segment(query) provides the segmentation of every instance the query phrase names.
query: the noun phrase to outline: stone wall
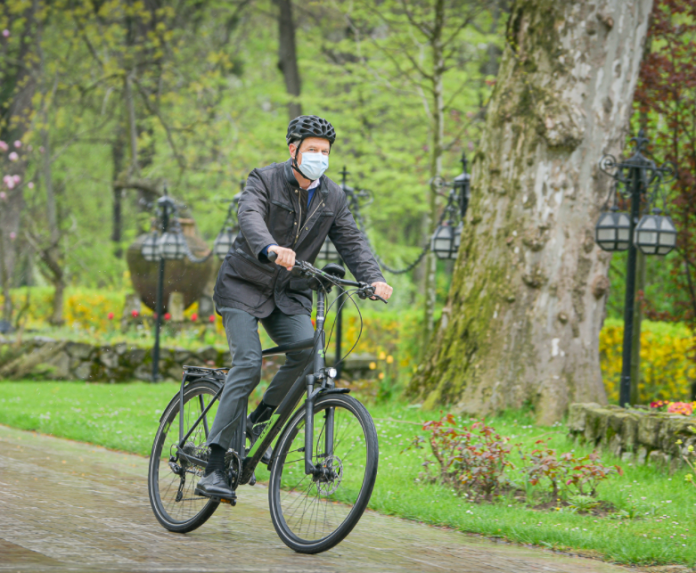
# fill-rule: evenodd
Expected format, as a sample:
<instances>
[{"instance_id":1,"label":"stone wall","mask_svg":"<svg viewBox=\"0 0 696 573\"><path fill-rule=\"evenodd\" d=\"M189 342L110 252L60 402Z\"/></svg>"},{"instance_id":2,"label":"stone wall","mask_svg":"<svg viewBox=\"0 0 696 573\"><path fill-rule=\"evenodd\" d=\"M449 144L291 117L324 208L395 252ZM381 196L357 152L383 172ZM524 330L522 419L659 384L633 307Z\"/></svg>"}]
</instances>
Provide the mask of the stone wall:
<instances>
[{"instance_id":1,"label":"stone wall","mask_svg":"<svg viewBox=\"0 0 696 573\"><path fill-rule=\"evenodd\" d=\"M0 337L0 379L17 379L28 378L44 380L81 380L99 382L116 382L138 380L150 381L152 372L152 348L123 343L111 345L91 345L86 343L51 339L46 337L36 337L24 340L19 346L12 339ZM161 348L159 370L163 379L181 380L183 364L212 367L226 367L230 365L230 351L209 346L194 351L181 348ZM376 357L364 355L351 355L343 367L347 378L370 377L369 365ZM276 356L264 360L263 378L269 380L284 358Z\"/></svg>"},{"instance_id":2,"label":"stone wall","mask_svg":"<svg viewBox=\"0 0 696 573\"><path fill-rule=\"evenodd\" d=\"M63 341L42 337L37 337L24 341L18 348L15 344L0 340L0 345L3 349L4 360L0 357L0 378L7 377L17 378L28 377L53 380L123 381L130 380L150 380L152 371L152 349L125 343L110 345L92 345L80 342ZM209 346L192 352L181 348L160 348L160 372L164 379L180 380L183 364L216 367L222 367L229 364L229 352Z\"/></svg>"},{"instance_id":3,"label":"stone wall","mask_svg":"<svg viewBox=\"0 0 696 573\"><path fill-rule=\"evenodd\" d=\"M571 436L581 442L607 450L624 461L642 465L649 463L674 471L683 465L682 456L690 445L696 448L696 419L688 417L643 409L624 409L617 406L602 406L592 403L571 405L569 413L568 427ZM676 444L681 439L682 445Z\"/></svg>"}]
</instances>

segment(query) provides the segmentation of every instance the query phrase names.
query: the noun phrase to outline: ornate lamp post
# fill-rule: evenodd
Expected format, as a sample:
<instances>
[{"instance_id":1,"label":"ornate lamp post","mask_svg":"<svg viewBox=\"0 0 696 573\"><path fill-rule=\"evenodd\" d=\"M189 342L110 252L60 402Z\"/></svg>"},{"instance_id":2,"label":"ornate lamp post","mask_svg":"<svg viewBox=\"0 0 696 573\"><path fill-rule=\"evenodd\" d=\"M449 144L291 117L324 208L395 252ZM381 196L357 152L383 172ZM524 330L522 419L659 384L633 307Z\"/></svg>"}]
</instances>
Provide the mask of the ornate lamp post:
<instances>
[{"instance_id":1,"label":"ornate lamp post","mask_svg":"<svg viewBox=\"0 0 696 573\"><path fill-rule=\"evenodd\" d=\"M224 222L221 230L214 242L213 250L216 256L220 259L225 259L230 250L239 231L239 226L236 217L240 194L239 194L230 202L226 218Z\"/></svg>"},{"instance_id":2,"label":"ornate lamp post","mask_svg":"<svg viewBox=\"0 0 696 573\"><path fill-rule=\"evenodd\" d=\"M229 252L239 231L239 226L237 216L238 205L247 181L243 178L239 181L240 187L240 192L231 200L225 200L229 205L227 215L220 232L214 242L213 251L217 257L223 261Z\"/></svg>"},{"instance_id":3,"label":"ornate lamp post","mask_svg":"<svg viewBox=\"0 0 696 573\"><path fill-rule=\"evenodd\" d=\"M173 199L169 196L165 187L164 194L157 202L158 229L151 233L141 245L141 253L146 260L152 262L159 262L157 291L155 309L156 318L155 323L155 344L153 349L152 382L158 382L159 376L160 337L162 327L165 265L167 260L178 260L187 257L192 263L201 263L206 261L211 253L201 258L194 256L191 251L182 231L178 218L173 217L177 212L177 206Z\"/></svg>"},{"instance_id":4,"label":"ornate lamp post","mask_svg":"<svg viewBox=\"0 0 696 573\"><path fill-rule=\"evenodd\" d=\"M470 197L470 175L467 170L467 160L464 154L461 159L462 167L462 173L454 179L448 198L448 202L442 218L431 239L430 247L438 259L456 259L460 244L463 227L463 219L468 208ZM455 225L457 218L459 222Z\"/></svg>"},{"instance_id":5,"label":"ornate lamp post","mask_svg":"<svg viewBox=\"0 0 696 573\"><path fill-rule=\"evenodd\" d=\"M159 221L159 229L146 238L142 245L141 251L144 258L151 262L159 261L157 294L156 298L155 343L153 350L153 357L152 382L158 382L159 376L160 334L162 322L164 275L166 260L179 259L185 257L185 240L181 233L170 232L170 217L176 212L176 205L165 189L164 196L157 200L157 209Z\"/></svg>"},{"instance_id":6,"label":"ornate lamp post","mask_svg":"<svg viewBox=\"0 0 696 573\"><path fill-rule=\"evenodd\" d=\"M634 326L633 322L634 312L637 252L638 247L645 254L666 255L676 246L676 228L669 216L662 216L657 209L654 214L644 214L641 219L641 204L644 200L648 203L654 202L661 185L674 179L676 172L674 164L668 162L658 167L653 160L642 154L649 141L641 130L637 138L632 138L635 148L634 154L628 159L619 163L612 155L604 155L599 162L600 169L616 181L616 188L612 194L614 206L601 214L595 229L595 240L603 250L614 252L628 249L624 319L624 333L619 405L624 407L630 404L631 386L631 352ZM616 204L618 195L630 200L630 213L619 212Z\"/></svg>"}]
</instances>

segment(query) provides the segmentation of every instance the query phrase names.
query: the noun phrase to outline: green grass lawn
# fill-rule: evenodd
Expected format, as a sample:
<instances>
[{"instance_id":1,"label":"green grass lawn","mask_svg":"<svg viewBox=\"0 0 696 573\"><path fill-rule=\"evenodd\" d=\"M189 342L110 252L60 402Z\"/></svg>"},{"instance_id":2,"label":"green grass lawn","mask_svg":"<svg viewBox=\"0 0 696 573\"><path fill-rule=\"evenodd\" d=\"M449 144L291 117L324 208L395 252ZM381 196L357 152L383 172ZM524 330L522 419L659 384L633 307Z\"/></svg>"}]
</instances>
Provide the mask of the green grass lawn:
<instances>
[{"instance_id":1,"label":"green grass lawn","mask_svg":"<svg viewBox=\"0 0 696 573\"><path fill-rule=\"evenodd\" d=\"M421 430L421 422L440 415L410 407L404 402L395 401L388 404L370 404L369 408L377 427L380 443L380 470L370 507L380 512L507 540L600 557L621 563L640 564L696 564L696 488L684 480L685 472L669 475L648 467L633 467L605 455L604 464L621 464L625 475L613 477L600 486L599 498L612 502L620 511L602 518L560 511L537 511L515 500L502 500L494 504L472 504L445 487L417 482L426 450L402 451ZM150 384L144 383L104 384L32 382L0 382L0 424L41 432L147 456L161 412L178 389L175 383ZM533 427L531 417L519 412L488 420L500 433L530 445L539 437L550 438L550 445L560 450L586 451L567 439L564 426ZM264 480L268 474L263 470L257 477Z\"/></svg>"}]
</instances>

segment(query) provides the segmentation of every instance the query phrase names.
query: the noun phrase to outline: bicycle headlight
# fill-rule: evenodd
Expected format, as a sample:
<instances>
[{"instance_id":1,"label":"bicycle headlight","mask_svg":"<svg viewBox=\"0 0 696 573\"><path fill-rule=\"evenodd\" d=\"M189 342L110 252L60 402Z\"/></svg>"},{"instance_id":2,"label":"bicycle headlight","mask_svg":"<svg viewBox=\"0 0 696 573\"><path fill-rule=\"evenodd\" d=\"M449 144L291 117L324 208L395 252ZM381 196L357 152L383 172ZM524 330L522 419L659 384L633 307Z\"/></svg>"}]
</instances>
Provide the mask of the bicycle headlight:
<instances>
[{"instance_id":1,"label":"bicycle headlight","mask_svg":"<svg viewBox=\"0 0 696 573\"><path fill-rule=\"evenodd\" d=\"M334 368L329 368L327 371L328 376L333 379L334 378L336 378L337 374L337 370Z\"/></svg>"}]
</instances>

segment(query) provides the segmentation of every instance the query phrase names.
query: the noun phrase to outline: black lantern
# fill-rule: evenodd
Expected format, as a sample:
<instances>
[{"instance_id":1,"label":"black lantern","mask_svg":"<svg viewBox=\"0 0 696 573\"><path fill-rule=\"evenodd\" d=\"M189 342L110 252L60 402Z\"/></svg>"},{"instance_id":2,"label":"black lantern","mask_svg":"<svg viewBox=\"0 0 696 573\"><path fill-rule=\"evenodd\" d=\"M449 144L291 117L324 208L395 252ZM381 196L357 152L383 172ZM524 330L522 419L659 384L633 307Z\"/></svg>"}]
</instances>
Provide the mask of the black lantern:
<instances>
[{"instance_id":1,"label":"black lantern","mask_svg":"<svg viewBox=\"0 0 696 573\"><path fill-rule=\"evenodd\" d=\"M632 351L634 335L634 309L636 298L636 274L638 249L645 254L667 254L676 246L676 228L670 218L659 214L660 210L655 210L653 215L640 216L642 206L655 201L662 185L675 179L677 167L668 161L659 167L645 150L649 142L641 128L638 137L632 138L636 150L630 157L619 162L611 155L602 156L598 167L617 182L610 196L616 205L619 195L630 202L630 214L618 212L615 206L608 212L602 213L596 227L596 241L601 248L607 251L628 250L624 314L624 330L619 404L625 408L631 399L631 388L636 386L632 382Z\"/></svg>"},{"instance_id":2,"label":"black lantern","mask_svg":"<svg viewBox=\"0 0 696 573\"><path fill-rule=\"evenodd\" d=\"M661 216L659 210L655 209L653 215L644 215L639 222L635 230L635 244L645 255L666 255L675 248L676 244L677 231L672 220L669 216Z\"/></svg>"},{"instance_id":3,"label":"black lantern","mask_svg":"<svg viewBox=\"0 0 696 573\"><path fill-rule=\"evenodd\" d=\"M231 227L228 227L219 233L214 242L213 250L216 256L221 260L225 258L229 252L234 242L236 234L235 230Z\"/></svg>"},{"instance_id":4,"label":"black lantern","mask_svg":"<svg viewBox=\"0 0 696 573\"><path fill-rule=\"evenodd\" d=\"M613 207L611 211L603 212L600 216L595 228L595 239L598 245L604 250L609 252L622 251L628 249L630 242L631 225L629 214L622 212L618 212L616 207Z\"/></svg>"},{"instance_id":5,"label":"black lantern","mask_svg":"<svg viewBox=\"0 0 696 573\"><path fill-rule=\"evenodd\" d=\"M328 262L334 262L340 260L340 256L330 238L327 236L318 255L317 256L317 260L320 260Z\"/></svg>"},{"instance_id":6,"label":"black lantern","mask_svg":"<svg viewBox=\"0 0 696 573\"><path fill-rule=\"evenodd\" d=\"M456 229L448 223L444 223L437 228L431 239L431 249L439 259L456 259L458 250L458 240L461 236L461 228ZM457 229L459 230L459 235L455 234Z\"/></svg>"},{"instance_id":7,"label":"black lantern","mask_svg":"<svg viewBox=\"0 0 696 573\"><path fill-rule=\"evenodd\" d=\"M453 188L456 195L460 210L461 220L465 217L470 200L470 185L471 177L467 170L467 164L468 164L466 156L463 154L460 161L462 164L462 172L460 175L456 176L453 182Z\"/></svg>"},{"instance_id":8,"label":"black lantern","mask_svg":"<svg viewBox=\"0 0 696 573\"><path fill-rule=\"evenodd\" d=\"M232 247L239 229L236 219L236 215L241 193L240 193L230 200L226 200L229 204L226 218L224 222L221 230L214 242L213 251L218 258L222 260L226 257ZM243 192L245 182L244 178L239 183Z\"/></svg>"},{"instance_id":9,"label":"black lantern","mask_svg":"<svg viewBox=\"0 0 696 573\"><path fill-rule=\"evenodd\" d=\"M166 260L182 259L186 254L186 248L185 239L182 233L174 231L176 232L166 232L162 234L158 242L161 257Z\"/></svg>"},{"instance_id":10,"label":"black lantern","mask_svg":"<svg viewBox=\"0 0 696 573\"><path fill-rule=\"evenodd\" d=\"M159 237L158 233L154 232L147 235L141 246L141 252L146 261L153 262L160 260L160 253L158 241L159 241Z\"/></svg>"}]
</instances>

